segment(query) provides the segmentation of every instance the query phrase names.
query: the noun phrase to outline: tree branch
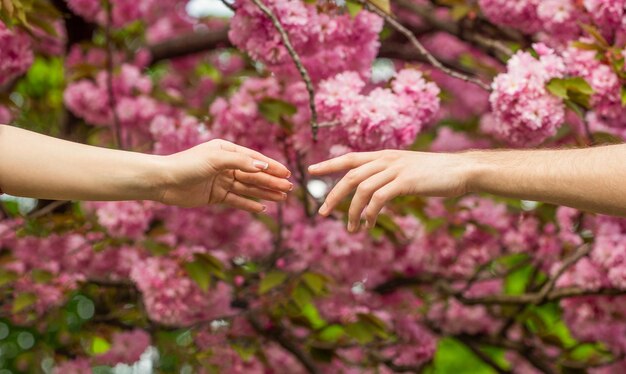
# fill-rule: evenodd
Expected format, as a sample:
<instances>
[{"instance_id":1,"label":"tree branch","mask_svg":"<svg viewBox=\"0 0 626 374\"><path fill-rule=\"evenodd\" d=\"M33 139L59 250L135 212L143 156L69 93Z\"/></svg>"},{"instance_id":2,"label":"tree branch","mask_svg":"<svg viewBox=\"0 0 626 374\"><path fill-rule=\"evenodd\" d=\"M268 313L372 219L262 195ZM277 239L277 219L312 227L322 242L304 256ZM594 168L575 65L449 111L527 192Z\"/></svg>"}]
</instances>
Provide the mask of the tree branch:
<instances>
[{"instance_id":1,"label":"tree branch","mask_svg":"<svg viewBox=\"0 0 626 374\"><path fill-rule=\"evenodd\" d=\"M223 28L218 30L204 31L198 31L189 33L169 39L165 41L153 44L149 46L149 50L152 57L151 65L160 61L202 52L220 47L221 46L227 47L231 45L228 39L228 28Z\"/></svg>"},{"instance_id":2,"label":"tree branch","mask_svg":"<svg viewBox=\"0 0 626 374\"><path fill-rule=\"evenodd\" d=\"M106 42L106 68L108 76L107 77L107 87L109 104L112 115L115 138L117 147L124 150L124 146L122 138L120 121L116 109L116 101L113 89L113 50L111 38L112 16L112 5L110 0L106 2L106 11L107 19L105 28Z\"/></svg>"},{"instance_id":3,"label":"tree branch","mask_svg":"<svg viewBox=\"0 0 626 374\"><path fill-rule=\"evenodd\" d=\"M489 85L476 78L453 70L446 67L429 52L417 39L413 33L394 18L370 2L370 0L358 0L365 8L372 11L381 17L396 30L404 35L419 52L421 54L425 57L429 64L451 76L458 79L475 84L487 91L492 91Z\"/></svg>"},{"instance_id":4,"label":"tree branch","mask_svg":"<svg viewBox=\"0 0 626 374\"><path fill-rule=\"evenodd\" d=\"M309 105L311 113L311 123L313 135L313 139L317 140L318 125L317 112L315 104L315 94L309 73L303 65L300 57L295 50L292 45L288 35L282 26L275 14L260 0L252 0L254 4L261 9L261 11L267 15L280 35L284 45L290 55L306 86L309 96Z\"/></svg>"},{"instance_id":5,"label":"tree branch","mask_svg":"<svg viewBox=\"0 0 626 374\"><path fill-rule=\"evenodd\" d=\"M407 49L403 43L386 41L381 44L378 55L380 57L410 61L416 61L429 64L428 59L422 54L411 49ZM439 61L445 66L468 75L469 76L475 76L476 72L465 66L455 61L447 61L439 59Z\"/></svg>"}]
</instances>

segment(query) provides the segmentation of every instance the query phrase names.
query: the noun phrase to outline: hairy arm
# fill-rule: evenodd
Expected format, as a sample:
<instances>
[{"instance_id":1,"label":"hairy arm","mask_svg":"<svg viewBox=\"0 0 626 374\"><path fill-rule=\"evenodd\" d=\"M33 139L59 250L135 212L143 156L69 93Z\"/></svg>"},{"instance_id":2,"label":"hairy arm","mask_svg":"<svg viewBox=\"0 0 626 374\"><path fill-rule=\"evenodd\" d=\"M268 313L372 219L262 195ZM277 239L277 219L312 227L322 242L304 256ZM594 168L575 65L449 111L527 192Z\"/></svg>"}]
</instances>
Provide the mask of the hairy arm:
<instances>
[{"instance_id":1,"label":"hairy arm","mask_svg":"<svg viewBox=\"0 0 626 374\"><path fill-rule=\"evenodd\" d=\"M261 211L265 208L260 203L240 196L272 200L283 200L291 185L285 178L289 176L289 171L279 163L251 150L220 140L211 141L182 152L167 156L152 155L90 146L62 140L10 126L0 125L0 188L6 193L19 196L48 199L72 200L155 200L174 205L189 206L199 206L212 203L223 203L251 211Z\"/></svg>"},{"instance_id":2,"label":"hairy arm","mask_svg":"<svg viewBox=\"0 0 626 374\"><path fill-rule=\"evenodd\" d=\"M614 145L593 148L564 150L529 150L473 151L461 153L431 153L387 150L387 151L349 154L311 166L309 170L314 176L349 170L347 175L331 190L319 213L327 216L337 204L351 192L356 190L350 207L348 228L351 232L359 228L361 215L365 216L366 226L373 226L380 211L387 201L399 195L456 196L469 192L490 193L502 196L559 204L599 213L626 216L626 145Z\"/></svg>"},{"instance_id":3,"label":"hairy arm","mask_svg":"<svg viewBox=\"0 0 626 374\"><path fill-rule=\"evenodd\" d=\"M614 215L626 216L626 144L581 149L559 150L513 151L472 152L467 154L470 164L474 165L468 176L468 190L474 192L485 192L508 197L539 201L568 206L588 211Z\"/></svg>"}]
</instances>

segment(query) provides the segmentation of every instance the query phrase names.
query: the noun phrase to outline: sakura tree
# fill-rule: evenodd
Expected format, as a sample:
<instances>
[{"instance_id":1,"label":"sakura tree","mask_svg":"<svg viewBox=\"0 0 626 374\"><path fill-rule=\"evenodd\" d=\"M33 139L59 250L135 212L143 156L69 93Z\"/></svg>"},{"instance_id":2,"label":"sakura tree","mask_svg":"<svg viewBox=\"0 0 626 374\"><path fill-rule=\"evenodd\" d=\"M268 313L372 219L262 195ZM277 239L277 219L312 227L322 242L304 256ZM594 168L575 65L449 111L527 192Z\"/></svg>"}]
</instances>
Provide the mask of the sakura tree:
<instances>
[{"instance_id":1,"label":"sakura tree","mask_svg":"<svg viewBox=\"0 0 626 374\"><path fill-rule=\"evenodd\" d=\"M31 212L11 196L2 198L0 217L0 288L2 295L0 330L0 372L106 373L142 359L157 372L208 373L572 372L619 373L626 371L626 220L533 202L473 195L450 199L406 197L389 204L373 229L351 235L345 230L345 206L326 220L315 213L333 179L311 180L306 165L348 152L392 148L438 151L460 151L472 148L579 147L620 142L626 138L626 0L303 0L224 0L233 17L191 16L186 1L124 0L4 0L0 2L0 121L76 141L166 155L218 137L258 150L290 166L296 188L286 202L269 207L267 214L256 215L220 208L183 209L150 202L39 202Z\"/></svg>"}]
</instances>

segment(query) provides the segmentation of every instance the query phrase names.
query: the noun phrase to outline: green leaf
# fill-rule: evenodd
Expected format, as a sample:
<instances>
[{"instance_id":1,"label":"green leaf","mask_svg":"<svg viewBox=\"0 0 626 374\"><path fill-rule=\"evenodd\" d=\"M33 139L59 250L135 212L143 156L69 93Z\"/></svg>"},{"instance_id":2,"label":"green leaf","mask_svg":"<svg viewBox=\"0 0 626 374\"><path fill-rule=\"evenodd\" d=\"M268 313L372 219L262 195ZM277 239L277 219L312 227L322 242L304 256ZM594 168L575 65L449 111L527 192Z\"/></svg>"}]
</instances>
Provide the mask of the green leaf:
<instances>
[{"instance_id":1,"label":"green leaf","mask_svg":"<svg viewBox=\"0 0 626 374\"><path fill-rule=\"evenodd\" d=\"M310 291L308 287L302 284L298 284L292 292L292 297L294 302L301 308L303 308L312 301L314 294Z\"/></svg>"},{"instance_id":2,"label":"green leaf","mask_svg":"<svg viewBox=\"0 0 626 374\"><path fill-rule=\"evenodd\" d=\"M319 332L318 337L321 340L327 342L335 342L345 335L345 331L343 327L337 324L333 324L326 327Z\"/></svg>"},{"instance_id":3,"label":"green leaf","mask_svg":"<svg viewBox=\"0 0 626 374\"><path fill-rule=\"evenodd\" d=\"M556 78L551 80L547 83L546 88L549 92L558 97L566 100L570 100L575 103L585 108L589 108L589 97L594 93L593 89L583 78L577 77L572 77L570 78Z\"/></svg>"},{"instance_id":4,"label":"green leaf","mask_svg":"<svg viewBox=\"0 0 626 374\"><path fill-rule=\"evenodd\" d=\"M385 339L389 338L389 334L387 332L387 327L382 320L381 320L376 316L372 314L367 314L363 313L358 315L359 320L365 325L377 336L381 338Z\"/></svg>"},{"instance_id":5,"label":"green leaf","mask_svg":"<svg viewBox=\"0 0 626 374\"><path fill-rule=\"evenodd\" d=\"M622 144L624 140L620 137L609 133L603 132L594 132L593 135L595 142L597 145L604 144Z\"/></svg>"},{"instance_id":6,"label":"green leaf","mask_svg":"<svg viewBox=\"0 0 626 374\"><path fill-rule=\"evenodd\" d=\"M211 282L211 278L210 269L201 261L192 261L194 262L189 262L184 265L186 271L190 278L194 280L201 290L205 292L209 289Z\"/></svg>"},{"instance_id":7,"label":"green leaf","mask_svg":"<svg viewBox=\"0 0 626 374\"><path fill-rule=\"evenodd\" d=\"M311 290L315 295L320 295L324 294L325 290L325 286L328 280L328 278L323 275L316 273L310 272L306 272L308 273L303 274L302 279L304 282Z\"/></svg>"},{"instance_id":8,"label":"green leaf","mask_svg":"<svg viewBox=\"0 0 626 374\"><path fill-rule=\"evenodd\" d=\"M259 288L259 294L264 294L273 289L279 286L284 283L287 278L287 274L283 272L277 271L273 271L268 273L267 273L260 283Z\"/></svg>"},{"instance_id":9,"label":"green leaf","mask_svg":"<svg viewBox=\"0 0 626 374\"><path fill-rule=\"evenodd\" d=\"M201 262L208 268L212 275L223 280L227 278L224 272L224 266L220 260L213 256L209 254L205 253L198 253L194 255L195 260Z\"/></svg>"},{"instance_id":10,"label":"green leaf","mask_svg":"<svg viewBox=\"0 0 626 374\"><path fill-rule=\"evenodd\" d=\"M93 338L91 345L91 353L94 355L101 355L109 351L111 347L110 343L108 341L101 337L97 336Z\"/></svg>"},{"instance_id":11,"label":"green leaf","mask_svg":"<svg viewBox=\"0 0 626 374\"><path fill-rule=\"evenodd\" d=\"M346 1L346 7L348 11L348 12L352 17L356 17L358 14L363 8L362 4L359 3L355 1L347 0Z\"/></svg>"},{"instance_id":12,"label":"green leaf","mask_svg":"<svg viewBox=\"0 0 626 374\"><path fill-rule=\"evenodd\" d=\"M355 339L361 344L366 344L374 340L374 335L371 329L366 326L365 324L359 321L357 322L351 323L345 326L345 330L347 334L351 337Z\"/></svg>"},{"instance_id":13,"label":"green leaf","mask_svg":"<svg viewBox=\"0 0 626 374\"><path fill-rule=\"evenodd\" d=\"M426 218L426 220L422 222L424 225L425 230L429 233L431 233L442 227L447 223L446 219L438 217L439 218Z\"/></svg>"},{"instance_id":14,"label":"green leaf","mask_svg":"<svg viewBox=\"0 0 626 374\"><path fill-rule=\"evenodd\" d=\"M259 347L255 342L248 339L243 339L235 341L231 344L231 348L238 353L242 360L249 361L257 352Z\"/></svg>"},{"instance_id":15,"label":"green leaf","mask_svg":"<svg viewBox=\"0 0 626 374\"><path fill-rule=\"evenodd\" d=\"M3 286L12 282L16 280L17 278L17 273L8 270L2 269L0 269L0 286Z\"/></svg>"},{"instance_id":16,"label":"green leaf","mask_svg":"<svg viewBox=\"0 0 626 374\"><path fill-rule=\"evenodd\" d=\"M17 201L9 200L3 200L1 203L4 211L9 215L13 217L15 217L20 216L19 205Z\"/></svg>"},{"instance_id":17,"label":"green leaf","mask_svg":"<svg viewBox=\"0 0 626 374\"><path fill-rule=\"evenodd\" d=\"M484 374L492 374L496 371L479 358L468 348L456 339L446 337L439 340L433 362L433 373L461 373Z\"/></svg>"},{"instance_id":18,"label":"green leaf","mask_svg":"<svg viewBox=\"0 0 626 374\"><path fill-rule=\"evenodd\" d=\"M326 323L322 318L319 313L316 307L313 303L307 303L301 310L302 316L306 318L310 325L314 329L318 329L325 325Z\"/></svg>"},{"instance_id":19,"label":"green leaf","mask_svg":"<svg viewBox=\"0 0 626 374\"><path fill-rule=\"evenodd\" d=\"M391 13L390 0L366 0L368 1L376 7L388 14L390 15Z\"/></svg>"},{"instance_id":20,"label":"green leaf","mask_svg":"<svg viewBox=\"0 0 626 374\"><path fill-rule=\"evenodd\" d=\"M595 27L591 25L585 24L580 24L581 28L591 36L601 47L605 49L610 47L609 43L608 42L602 35L600 31Z\"/></svg>"},{"instance_id":21,"label":"green leaf","mask_svg":"<svg viewBox=\"0 0 626 374\"><path fill-rule=\"evenodd\" d=\"M40 269L34 269L31 274L33 279L36 283L48 283L53 278L53 274L48 271Z\"/></svg>"},{"instance_id":22,"label":"green leaf","mask_svg":"<svg viewBox=\"0 0 626 374\"><path fill-rule=\"evenodd\" d=\"M221 78L221 72L213 65L209 63L203 63L198 65L196 69L196 73L200 76L207 76L216 82L219 82Z\"/></svg>"},{"instance_id":23,"label":"green leaf","mask_svg":"<svg viewBox=\"0 0 626 374\"><path fill-rule=\"evenodd\" d=\"M530 280L530 277L533 272L533 266L529 264L521 267L518 269L510 273L505 279L505 293L511 295L516 295L524 293L526 289L527 285Z\"/></svg>"},{"instance_id":24,"label":"green leaf","mask_svg":"<svg viewBox=\"0 0 626 374\"><path fill-rule=\"evenodd\" d=\"M291 116L297 112L297 108L292 104L282 100L275 98L268 98L270 97L262 99L258 104L259 111L263 117L267 120L272 123L281 124L283 118Z\"/></svg>"},{"instance_id":25,"label":"green leaf","mask_svg":"<svg viewBox=\"0 0 626 374\"><path fill-rule=\"evenodd\" d=\"M151 239L148 239L143 242L143 246L150 251L151 254L155 256L161 256L166 254L170 252L170 250L171 250L169 246L165 244Z\"/></svg>"},{"instance_id":26,"label":"green leaf","mask_svg":"<svg viewBox=\"0 0 626 374\"><path fill-rule=\"evenodd\" d=\"M453 20L458 21L466 17L472 9L469 5L465 4L459 4L454 6L453 6L451 10L451 15L453 19Z\"/></svg>"},{"instance_id":27,"label":"green leaf","mask_svg":"<svg viewBox=\"0 0 626 374\"><path fill-rule=\"evenodd\" d=\"M546 87L549 92L558 97L564 99L568 99L567 88L562 79L553 79L548 82Z\"/></svg>"},{"instance_id":28,"label":"green leaf","mask_svg":"<svg viewBox=\"0 0 626 374\"><path fill-rule=\"evenodd\" d=\"M27 308L32 305L37 301L37 297L35 294L31 293L23 293L18 295L15 299L13 303L12 311L13 313L17 313Z\"/></svg>"},{"instance_id":29,"label":"green leaf","mask_svg":"<svg viewBox=\"0 0 626 374\"><path fill-rule=\"evenodd\" d=\"M624 107L626 107L626 87L622 86L621 91L621 105Z\"/></svg>"}]
</instances>

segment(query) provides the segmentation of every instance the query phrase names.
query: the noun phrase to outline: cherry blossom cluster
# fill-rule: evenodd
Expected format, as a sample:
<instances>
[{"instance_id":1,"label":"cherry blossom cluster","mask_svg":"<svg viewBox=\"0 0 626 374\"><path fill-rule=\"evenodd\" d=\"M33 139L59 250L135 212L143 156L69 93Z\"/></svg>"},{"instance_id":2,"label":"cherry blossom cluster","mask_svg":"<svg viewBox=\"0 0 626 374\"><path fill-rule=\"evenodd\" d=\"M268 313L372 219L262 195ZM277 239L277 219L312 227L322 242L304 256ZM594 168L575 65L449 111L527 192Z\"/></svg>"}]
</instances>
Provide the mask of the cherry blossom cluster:
<instances>
[{"instance_id":1,"label":"cherry blossom cluster","mask_svg":"<svg viewBox=\"0 0 626 374\"><path fill-rule=\"evenodd\" d=\"M299 1L281 0L266 1L267 6L273 11L287 33L296 51L301 57L313 80L318 81L347 70L352 70L369 77L370 66L376 56L379 46L378 35L382 28L383 22L378 16L366 11L359 12L354 18L348 14L338 15L336 10L323 11L317 5ZM283 43L280 35L269 18L251 0L235 2L235 17L231 20L229 36L233 44L250 54L251 57L264 63L273 71L283 77L298 77L299 75Z\"/></svg>"},{"instance_id":2,"label":"cherry blossom cluster","mask_svg":"<svg viewBox=\"0 0 626 374\"><path fill-rule=\"evenodd\" d=\"M366 82L355 72L346 72L320 83L316 99L323 120L334 124L328 131L332 139L344 139L341 149L337 153L353 150L363 151L385 148L402 148L411 144L423 126L431 120L438 111L440 103L439 96L440 90L435 84L426 80L420 70L404 69L396 75L389 88L376 87L365 93Z\"/></svg>"},{"instance_id":3,"label":"cherry blossom cluster","mask_svg":"<svg viewBox=\"0 0 626 374\"><path fill-rule=\"evenodd\" d=\"M534 33L545 32L545 37L558 43L573 39L582 34L581 24L595 24L606 37L613 38L623 37L626 27L624 16L626 12L626 3L622 0L587 0L583 1L569 0L522 0L513 2L505 0L479 0L480 7L484 14L494 23L504 26L511 26L530 34Z\"/></svg>"},{"instance_id":4,"label":"cherry blossom cluster","mask_svg":"<svg viewBox=\"0 0 626 374\"><path fill-rule=\"evenodd\" d=\"M6 83L17 76L25 72L33 62L34 56L31 46L31 41L27 34L20 30L9 28L0 20L0 85Z\"/></svg>"},{"instance_id":5,"label":"cherry blossom cluster","mask_svg":"<svg viewBox=\"0 0 626 374\"><path fill-rule=\"evenodd\" d=\"M493 117L485 125L487 130L494 133L497 137L515 145L536 145L555 134L557 130L563 123L565 115L565 106L562 100L552 94L547 90L546 85L551 79L563 77L566 69L563 59L552 50L543 45L535 45L535 49L539 55L538 59L528 52L519 52L510 59L507 65L508 69L507 73L497 76L492 84L493 92L490 97Z\"/></svg>"}]
</instances>

